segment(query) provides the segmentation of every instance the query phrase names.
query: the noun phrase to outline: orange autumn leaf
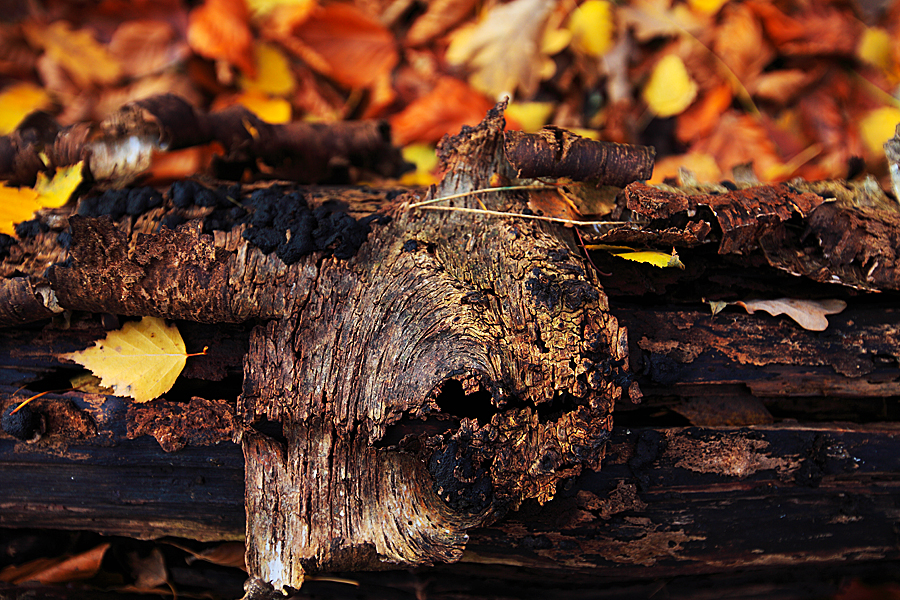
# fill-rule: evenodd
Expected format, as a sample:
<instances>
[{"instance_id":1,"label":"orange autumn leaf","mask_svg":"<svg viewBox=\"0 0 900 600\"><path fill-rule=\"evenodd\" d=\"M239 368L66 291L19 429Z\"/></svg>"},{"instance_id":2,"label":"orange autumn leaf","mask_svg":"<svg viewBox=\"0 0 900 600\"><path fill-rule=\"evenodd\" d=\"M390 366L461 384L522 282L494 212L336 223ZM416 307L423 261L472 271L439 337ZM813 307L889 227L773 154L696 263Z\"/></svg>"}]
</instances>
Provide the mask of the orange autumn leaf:
<instances>
[{"instance_id":1,"label":"orange autumn leaf","mask_svg":"<svg viewBox=\"0 0 900 600\"><path fill-rule=\"evenodd\" d=\"M62 556L54 558L39 558L20 565L11 565L0 571L0 581L16 585L28 582L34 582L44 584L61 583L92 578L99 570L106 551L110 546L109 542L97 546L90 550L74 556Z\"/></svg>"},{"instance_id":2,"label":"orange autumn leaf","mask_svg":"<svg viewBox=\"0 0 900 600\"><path fill-rule=\"evenodd\" d=\"M46 57L61 67L78 87L85 88L94 85L109 85L118 81L122 74L121 66L105 45L101 45L87 29L73 30L70 23L61 20L53 22L46 26L30 23L24 26L23 30L31 45L44 49Z\"/></svg>"},{"instance_id":3,"label":"orange autumn leaf","mask_svg":"<svg viewBox=\"0 0 900 600\"><path fill-rule=\"evenodd\" d=\"M677 118L676 135L679 140L686 143L704 137L712 131L721 115L731 104L733 97L732 86L728 83L724 83L709 91Z\"/></svg>"},{"instance_id":4,"label":"orange autumn leaf","mask_svg":"<svg viewBox=\"0 0 900 600\"><path fill-rule=\"evenodd\" d=\"M109 44L109 50L121 65L124 73L130 77L141 77L157 73L187 58L190 50L171 25L165 21L146 19L137 19L123 22L113 34Z\"/></svg>"},{"instance_id":5,"label":"orange autumn leaf","mask_svg":"<svg viewBox=\"0 0 900 600\"><path fill-rule=\"evenodd\" d=\"M402 146L411 142L434 143L448 133L456 134L463 125L474 125L480 122L484 115L493 105L489 100L460 80L450 77L442 77L431 92L410 103L404 110L390 118L394 142Z\"/></svg>"},{"instance_id":6,"label":"orange autumn leaf","mask_svg":"<svg viewBox=\"0 0 900 600\"><path fill-rule=\"evenodd\" d=\"M313 67L342 85L353 90L366 89L371 92L368 114L373 114L391 102L395 95L391 83L392 71L399 61L399 54L393 34L377 21L350 4L334 3L319 9L294 30L297 44L285 44Z\"/></svg>"},{"instance_id":7,"label":"orange autumn leaf","mask_svg":"<svg viewBox=\"0 0 900 600\"><path fill-rule=\"evenodd\" d=\"M207 0L204 4L190 12L187 36L189 45L197 54L213 60L221 60L236 66L244 73L251 76L255 76L255 67L253 59L253 36L249 26L249 12L244 0Z\"/></svg>"},{"instance_id":8,"label":"orange autumn leaf","mask_svg":"<svg viewBox=\"0 0 900 600\"><path fill-rule=\"evenodd\" d=\"M478 3L477 0L435 0L428 3L426 12L414 22L407 35L407 42L414 46L423 44L444 33L457 24L472 11Z\"/></svg>"}]
</instances>

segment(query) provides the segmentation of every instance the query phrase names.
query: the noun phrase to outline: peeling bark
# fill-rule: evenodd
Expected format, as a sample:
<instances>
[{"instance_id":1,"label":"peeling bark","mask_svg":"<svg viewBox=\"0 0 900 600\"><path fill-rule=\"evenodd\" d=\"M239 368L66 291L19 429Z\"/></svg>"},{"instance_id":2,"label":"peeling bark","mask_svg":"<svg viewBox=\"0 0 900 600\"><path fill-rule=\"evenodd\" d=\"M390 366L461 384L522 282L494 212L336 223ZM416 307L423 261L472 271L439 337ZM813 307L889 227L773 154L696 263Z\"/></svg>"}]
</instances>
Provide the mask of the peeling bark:
<instances>
[{"instance_id":1,"label":"peeling bark","mask_svg":"<svg viewBox=\"0 0 900 600\"><path fill-rule=\"evenodd\" d=\"M528 134L517 131L506 132L504 151L518 178L532 179L545 177L570 179L576 181L591 181L599 185L622 187L634 181L651 178L654 163L655 151L652 147L636 146L589 140L566 130L552 126L546 126L537 134Z\"/></svg>"},{"instance_id":2,"label":"peeling bark","mask_svg":"<svg viewBox=\"0 0 900 600\"><path fill-rule=\"evenodd\" d=\"M209 113L196 109L178 96L166 94L131 102L99 124L81 123L63 129L47 115L38 113L28 118L9 136L0 137L0 179L32 185L38 172L86 161L85 171L101 184L117 187L127 185L148 168L153 153L218 142L226 152L214 166L216 176L240 180L246 169L252 175L311 183L327 182L344 183L350 181L350 171L360 171L395 178L407 168L398 150L391 144L389 126L384 122L343 122L331 125L296 122L276 125L265 122L244 107L236 106Z\"/></svg>"}]
</instances>

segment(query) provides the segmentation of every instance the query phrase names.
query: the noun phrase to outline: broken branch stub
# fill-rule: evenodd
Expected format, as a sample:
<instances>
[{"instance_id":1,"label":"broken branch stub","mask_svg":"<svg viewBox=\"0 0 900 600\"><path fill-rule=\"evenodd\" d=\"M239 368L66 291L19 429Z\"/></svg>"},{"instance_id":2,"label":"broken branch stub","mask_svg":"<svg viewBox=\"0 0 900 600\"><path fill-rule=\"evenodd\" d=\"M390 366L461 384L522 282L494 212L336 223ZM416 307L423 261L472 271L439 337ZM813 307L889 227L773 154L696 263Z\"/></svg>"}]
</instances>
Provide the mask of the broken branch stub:
<instances>
[{"instance_id":1,"label":"broken branch stub","mask_svg":"<svg viewBox=\"0 0 900 600\"><path fill-rule=\"evenodd\" d=\"M248 567L251 576L279 588L300 586L306 573L322 570L369 569L457 560L463 552L466 528L491 522L526 499L550 500L559 481L600 465L615 400L639 393L627 370L626 334L608 310L606 297L580 259L572 235L557 226L409 209L405 202L391 209L392 223L375 231L357 255L347 262L324 260L311 281L307 300L290 315L257 328L251 338L240 410L247 426L262 418L281 422L283 440L256 430L246 434ZM440 153L446 176L433 193L442 196L483 188L502 167L503 116L497 108L480 125L442 142ZM481 200L497 210L524 206L524 196L500 192ZM455 200L457 206L476 205L476 199L466 197Z\"/></svg>"},{"instance_id":2,"label":"broken branch stub","mask_svg":"<svg viewBox=\"0 0 900 600\"><path fill-rule=\"evenodd\" d=\"M546 126L536 133L529 134L518 131L507 131L505 137L505 155L515 170L518 178L532 179L545 177L570 179L576 181L596 181L598 185L622 187L634 181L650 179L654 165L655 149L651 147L593 141L556 126Z\"/></svg>"}]
</instances>

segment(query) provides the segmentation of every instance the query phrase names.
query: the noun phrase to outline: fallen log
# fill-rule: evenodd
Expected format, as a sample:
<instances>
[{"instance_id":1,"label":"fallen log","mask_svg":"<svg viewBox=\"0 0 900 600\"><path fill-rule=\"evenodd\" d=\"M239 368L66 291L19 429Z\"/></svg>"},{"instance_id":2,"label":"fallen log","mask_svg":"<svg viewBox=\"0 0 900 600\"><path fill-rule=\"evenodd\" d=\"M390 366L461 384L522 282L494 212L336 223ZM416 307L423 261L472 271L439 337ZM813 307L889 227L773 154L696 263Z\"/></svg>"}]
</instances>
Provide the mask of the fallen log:
<instances>
[{"instance_id":1,"label":"fallen log","mask_svg":"<svg viewBox=\"0 0 900 600\"><path fill-rule=\"evenodd\" d=\"M86 456L86 485L114 497L124 470L152 488L155 469L198 470L200 479L173 478L191 490L172 506L136 497L100 501L99 507L68 491L45 495L40 507L47 527L77 528L90 513L94 530L138 537L186 536L209 540L241 537L234 496L221 490L241 480L251 599L300 586L309 573L418 566L447 561L497 563L579 574L608 567L628 578L718 573L741 568L897 558L880 525L894 517L888 499L894 482L893 428L775 423L779 398L843 392L861 399L891 397L896 384L893 312L876 315L853 303L859 291L841 292L851 307L831 322L837 337L797 330L794 324L768 317L703 313L652 301L647 290L666 290L677 278L644 265L616 269L604 283L582 255L570 231L524 213L528 195L515 189L468 195L514 177L499 109L480 125L442 144L444 180L427 198L356 190L355 196L261 184L247 189L192 183L173 188L164 200L134 215L105 205L104 196L85 196L73 216L62 210L45 216L3 258L2 316L9 359L1 370L4 412L24 398L15 389L26 383L32 392L60 390L75 367L60 355L85 347L127 315L176 319L191 353L209 345L209 354L194 358L167 400L132 406L101 392L52 393L31 402L32 421L17 441L2 437L11 472L32 468L56 491L58 478ZM767 195L767 208L714 219L697 206L736 207L736 199L670 199L677 209L606 233L606 238L678 241L719 272L732 270L737 252L750 272L784 265L760 262L757 250L772 258L772 238L818 210L822 196L792 189ZM727 507L744 503L764 523L784 501L804 508L791 513L796 532L785 545L750 535L730 543L737 518ZM640 400L642 385L655 394L639 410L674 412L682 421L612 429L612 410ZM24 526L35 518L27 486L16 486L3 501L0 525ZM701 270L691 265L676 298L699 304ZM841 272L851 290L869 290L881 284L852 266ZM873 501L841 522L838 500L854 492ZM148 463L144 468L110 458L105 443ZM348 205L380 205L379 216L356 220L364 211L328 202L336 197ZM468 211L429 212L423 203L451 196L446 207ZM758 424L753 430L683 429L690 422L714 427ZM808 549L818 527L836 543ZM782 394L780 386L801 372L811 379ZM814 280L827 281L828 257L818 257ZM519 214L522 218L471 216L484 209ZM222 452L222 469L195 461ZM627 306L627 295L641 286L642 305ZM710 398L730 404L713 419ZM715 260L703 252L708 241L720 242ZM242 442L244 468L237 461L231 439ZM593 255L603 272L618 259ZM679 232L666 219L683 219L694 219ZM849 340L855 354L843 357L836 349ZM819 510L838 520L823 523L810 516ZM866 456L866 442L884 451ZM182 505L214 496L210 505ZM748 341L736 351L729 340Z\"/></svg>"}]
</instances>

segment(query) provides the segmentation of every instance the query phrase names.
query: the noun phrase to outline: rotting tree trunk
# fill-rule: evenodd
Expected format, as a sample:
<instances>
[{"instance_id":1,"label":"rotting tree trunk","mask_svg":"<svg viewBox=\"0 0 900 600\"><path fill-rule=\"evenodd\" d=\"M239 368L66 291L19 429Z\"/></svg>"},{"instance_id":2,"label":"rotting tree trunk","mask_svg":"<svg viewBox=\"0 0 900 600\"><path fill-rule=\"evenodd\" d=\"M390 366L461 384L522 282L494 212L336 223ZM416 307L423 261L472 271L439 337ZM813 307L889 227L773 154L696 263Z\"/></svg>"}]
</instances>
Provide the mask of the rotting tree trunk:
<instances>
[{"instance_id":1,"label":"rotting tree trunk","mask_svg":"<svg viewBox=\"0 0 900 600\"><path fill-rule=\"evenodd\" d=\"M792 503L828 512L837 524L857 523L852 543L805 555L799 550L813 538L801 532L765 560L782 565L862 556L897 559L887 538L865 545L863 538L896 515L882 492L896 484L892 466L868 458L867 471L854 471L849 461L863 456L867 439L892 456L896 436L872 428L854 436L832 426L825 434L782 426L754 431L670 430L617 431L608 462L614 473L595 475L610 439L612 404L640 395L627 366L660 395L681 396L680 414L698 414L697 404L709 399L697 386L745 386L757 396L770 399L799 370L859 397L894 395L896 354L889 346L897 328L889 316L861 332L841 316L834 326L864 359L840 358L826 336L799 332L790 324L760 326L758 317L704 314L681 307L657 311L620 307L614 317L594 272L586 268L568 231L534 221L473 219L470 215L409 210L409 197L386 209L393 221L376 225L358 254L346 262L318 254L290 265L246 243L239 229L206 233L198 219L174 231L157 228L163 208L113 224L103 219L71 217L71 250L50 247L57 231L24 241L4 281L2 317L7 325L47 317L64 309L127 315L154 315L221 325L188 337L196 347L211 346L211 354L188 363L204 379L243 376L237 418L208 400L125 408L94 394L67 393L62 403L38 400L50 433L37 446L48 452L65 452L63 444L98 438L125 414L127 436L154 435L168 450L241 436L245 459L248 562L258 589L300 585L306 572L386 568L458 559L576 571L612 565L636 576L650 567L665 577L687 571L701 573L753 564L756 537L732 544L733 558L715 558L735 520L723 513L729 505L761 496L751 485L774 490L750 506L765 521L790 487ZM446 177L434 195L443 196L488 186L492 176L504 173L502 118L496 112L481 126L445 143L442 150ZM735 197L671 202L700 215L681 230L644 227L607 234L681 241L721 234L720 248L747 250L754 241L732 235L746 221L777 214L779 218L751 228L760 239L785 233L778 226L796 211L748 211L718 225L697 206L729 207ZM49 373L62 366L51 356L83 347L102 334L76 318L73 329L54 338L51 354L23 350L8 382L29 380L22 371ZM187 515L168 522L151 511L145 533L122 512L106 532L136 535L184 535L192 529ZM603 287L665 290L672 276L645 270L634 277L620 263ZM226 518L204 520L195 533L201 539L234 538L235 510L212 503ZM506 193L478 197L490 208L516 211L525 197ZM842 493L876 498L840 522ZM557 494L560 481L581 473L582 477L542 514L536 505ZM64 500L46 505L54 526L69 527ZM702 498L687 526L679 494ZM872 285L855 265L846 271L849 285ZM0 512L1 523L24 525L23 513ZM807 491L825 481L827 494L815 500ZM804 216L819 201L796 191L810 206L798 204ZM480 207L478 199L453 200L461 208ZM623 196L651 197L636 184ZM241 323L230 340L222 323ZM495 521L516 506L524 509L506 521ZM734 350L731 339L747 340L746 348ZM631 327L630 356L622 323ZM201 434L181 421L206 424ZM860 379L858 365L878 378ZM63 423L71 441L59 441ZM10 507L27 503L25 491ZM467 529L474 537L464 553Z\"/></svg>"},{"instance_id":2,"label":"rotting tree trunk","mask_svg":"<svg viewBox=\"0 0 900 600\"><path fill-rule=\"evenodd\" d=\"M378 225L356 254L345 261L313 254L289 265L245 242L247 228L202 235L199 220L173 230L153 230L165 207L128 220L124 228L104 219L70 216L71 244L68 252L41 247L48 235L39 235L16 256L19 271L56 261L43 278L35 275L24 289L10 288L9 297L35 318L45 316L31 307L48 288L53 302L42 302L50 311L75 310L122 315L148 315L213 323L256 322L243 363L243 389L237 411L246 465L247 560L250 576L264 587L300 587L307 572L413 566L460 559L469 528L494 521L526 499L551 500L559 482L589 468L599 470L615 402L640 393L627 372L627 341L593 275L580 257L570 231L538 222L473 220L469 215L409 210L408 200L386 207L390 223ZM445 176L436 193L444 196L486 187L505 170L503 109L497 109L480 125L444 142L440 155ZM524 195L506 194L455 200L456 207L524 208ZM18 309L7 311L10 319L20 318Z\"/></svg>"}]
</instances>

